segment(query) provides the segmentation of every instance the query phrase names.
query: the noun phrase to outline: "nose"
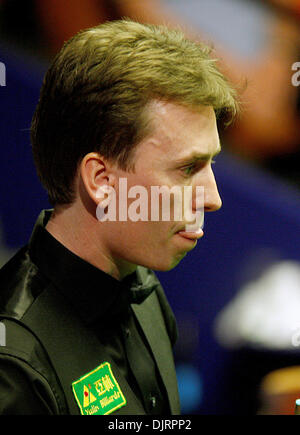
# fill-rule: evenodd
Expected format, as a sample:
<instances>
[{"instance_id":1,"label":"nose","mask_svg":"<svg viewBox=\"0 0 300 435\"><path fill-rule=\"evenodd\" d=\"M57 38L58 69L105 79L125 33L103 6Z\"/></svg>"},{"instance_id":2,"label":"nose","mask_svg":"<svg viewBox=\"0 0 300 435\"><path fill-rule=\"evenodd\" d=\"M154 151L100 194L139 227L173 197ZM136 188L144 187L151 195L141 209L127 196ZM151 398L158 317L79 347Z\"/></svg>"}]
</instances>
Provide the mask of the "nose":
<instances>
[{"instance_id":1,"label":"nose","mask_svg":"<svg viewBox=\"0 0 300 435\"><path fill-rule=\"evenodd\" d=\"M199 191L201 192L202 198L201 204L205 212L210 212L219 210L222 206L222 202L221 198L219 194L217 185L213 171L211 167L208 167L206 173L201 175L201 180L199 179L196 186L202 188ZM197 203L196 200L197 195L194 195L193 209L194 207L195 211L199 205L199 199Z\"/></svg>"}]
</instances>

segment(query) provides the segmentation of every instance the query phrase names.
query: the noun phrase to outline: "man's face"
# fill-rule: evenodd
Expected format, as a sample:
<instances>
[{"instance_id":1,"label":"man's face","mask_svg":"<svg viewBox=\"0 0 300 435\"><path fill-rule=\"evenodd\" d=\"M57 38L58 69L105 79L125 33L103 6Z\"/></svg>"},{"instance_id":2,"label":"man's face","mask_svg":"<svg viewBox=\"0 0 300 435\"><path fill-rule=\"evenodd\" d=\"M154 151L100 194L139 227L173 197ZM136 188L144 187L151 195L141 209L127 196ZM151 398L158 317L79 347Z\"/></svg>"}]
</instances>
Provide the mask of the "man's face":
<instances>
[{"instance_id":1,"label":"man's face","mask_svg":"<svg viewBox=\"0 0 300 435\"><path fill-rule=\"evenodd\" d=\"M142 186L145 192L148 192L148 219L144 221L134 221L129 218L125 221L107 222L101 224L106 226L105 245L109 252L109 256L119 268L131 270L133 265L142 265L152 269L165 271L175 267L184 256L196 246L198 240L203 234L201 230L197 234L185 232L187 222L183 211L181 219L174 220L174 198L171 194L170 211L170 220L162 220L161 210L159 220L151 220L151 186L166 186L170 189L174 186L179 186L182 192L187 185L192 193L192 211L196 213L196 194L197 188L202 187L204 194L202 206L205 212L218 210L221 206L221 200L219 196L212 168L213 158L220 150L219 139L214 111L212 107L203 106L202 110L195 111L174 103L166 103L155 101L151 106L150 112L154 128L151 135L145 139L137 146L134 157L135 169L133 174L116 169L117 180L126 178L128 192L133 186ZM115 188L118 208L124 198L120 193L117 182ZM130 213L130 205L138 198L138 194L136 198L127 198L127 208Z\"/></svg>"}]
</instances>

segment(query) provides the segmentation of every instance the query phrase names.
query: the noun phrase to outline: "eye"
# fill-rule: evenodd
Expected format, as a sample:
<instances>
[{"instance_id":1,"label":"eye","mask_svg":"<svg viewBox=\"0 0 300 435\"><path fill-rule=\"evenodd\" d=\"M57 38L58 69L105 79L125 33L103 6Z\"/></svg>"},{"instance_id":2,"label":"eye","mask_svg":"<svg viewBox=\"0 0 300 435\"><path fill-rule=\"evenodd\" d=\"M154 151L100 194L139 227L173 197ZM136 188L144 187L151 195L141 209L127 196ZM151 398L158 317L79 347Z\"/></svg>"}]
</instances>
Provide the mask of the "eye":
<instances>
[{"instance_id":1,"label":"eye","mask_svg":"<svg viewBox=\"0 0 300 435\"><path fill-rule=\"evenodd\" d=\"M180 169L183 171L184 175L188 176L192 174L193 173L194 173L196 165L197 164L193 163L189 165L182 168Z\"/></svg>"},{"instance_id":2,"label":"eye","mask_svg":"<svg viewBox=\"0 0 300 435\"><path fill-rule=\"evenodd\" d=\"M184 176L190 176L194 174L209 163L210 162L206 161L199 160L197 161L192 163L181 168L181 170L184 174ZM210 163L212 165L216 163L215 160L211 160Z\"/></svg>"}]
</instances>

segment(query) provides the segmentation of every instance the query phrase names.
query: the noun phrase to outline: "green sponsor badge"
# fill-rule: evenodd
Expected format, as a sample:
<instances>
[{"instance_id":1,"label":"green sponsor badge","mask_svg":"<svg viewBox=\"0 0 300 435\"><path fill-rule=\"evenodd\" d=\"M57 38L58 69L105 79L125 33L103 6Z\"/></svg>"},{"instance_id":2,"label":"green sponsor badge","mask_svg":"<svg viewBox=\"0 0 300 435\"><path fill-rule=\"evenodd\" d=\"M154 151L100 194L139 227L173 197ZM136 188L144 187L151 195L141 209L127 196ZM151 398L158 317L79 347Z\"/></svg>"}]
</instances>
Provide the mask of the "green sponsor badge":
<instances>
[{"instance_id":1,"label":"green sponsor badge","mask_svg":"<svg viewBox=\"0 0 300 435\"><path fill-rule=\"evenodd\" d=\"M72 383L72 389L79 408L82 415L106 415L111 413L123 406L126 405L126 400L112 372L110 364L108 362L104 362L99 366L76 381Z\"/></svg>"}]
</instances>

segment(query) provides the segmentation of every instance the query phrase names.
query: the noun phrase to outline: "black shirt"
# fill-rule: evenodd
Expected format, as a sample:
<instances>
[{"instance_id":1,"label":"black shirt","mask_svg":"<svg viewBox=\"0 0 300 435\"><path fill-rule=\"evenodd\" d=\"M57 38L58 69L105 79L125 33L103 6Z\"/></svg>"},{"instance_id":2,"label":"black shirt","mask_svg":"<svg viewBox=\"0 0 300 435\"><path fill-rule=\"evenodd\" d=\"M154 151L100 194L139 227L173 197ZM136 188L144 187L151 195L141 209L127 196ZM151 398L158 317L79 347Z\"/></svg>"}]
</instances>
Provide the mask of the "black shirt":
<instances>
[{"instance_id":1,"label":"black shirt","mask_svg":"<svg viewBox=\"0 0 300 435\"><path fill-rule=\"evenodd\" d=\"M170 414L167 395L150 348L131 308L131 303L141 303L151 294L157 285L153 281L147 285L140 283L136 272L119 281L75 255L55 239L44 227L51 214L46 213L44 223L36 225L29 244L28 252L31 260L37 267L39 271L39 280L50 280L72 307L85 324L96 334L101 344L105 346L107 352L117 365L120 371L126 379L147 414ZM22 372L7 358L0 358L0 414L1 410L1 398L8 403L9 392L22 390L23 404L24 413L30 413L30 407L34 413L49 413L47 406L33 390L27 378L22 379ZM8 413L14 413L13 404L11 409L7 404ZM38 285L34 291L38 294Z\"/></svg>"}]
</instances>

